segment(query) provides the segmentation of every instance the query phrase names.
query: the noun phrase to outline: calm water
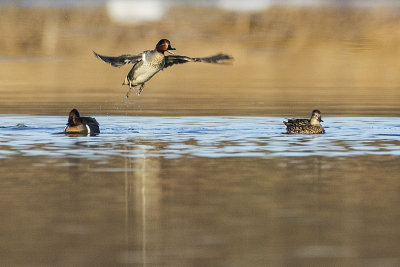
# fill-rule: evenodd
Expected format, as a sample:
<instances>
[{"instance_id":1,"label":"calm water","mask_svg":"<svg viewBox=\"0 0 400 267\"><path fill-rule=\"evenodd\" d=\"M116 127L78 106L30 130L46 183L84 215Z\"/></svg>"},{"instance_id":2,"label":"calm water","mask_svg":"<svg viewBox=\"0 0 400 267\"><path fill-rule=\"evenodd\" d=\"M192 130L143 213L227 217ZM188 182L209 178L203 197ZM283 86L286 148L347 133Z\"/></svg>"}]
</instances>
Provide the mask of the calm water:
<instances>
[{"instance_id":1,"label":"calm water","mask_svg":"<svg viewBox=\"0 0 400 267\"><path fill-rule=\"evenodd\" d=\"M191 266L398 266L400 262L398 251L400 244L400 193L400 119L391 117L324 117L325 135L311 136L290 136L284 134L283 118L273 117L150 117L96 116L103 132L97 137L68 137L61 133L66 122L66 117L45 116L1 115L0 120L0 186L2 219L0 223L0 256L3 264L20 266L45 265L79 266L88 265Z\"/></svg>"}]
</instances>

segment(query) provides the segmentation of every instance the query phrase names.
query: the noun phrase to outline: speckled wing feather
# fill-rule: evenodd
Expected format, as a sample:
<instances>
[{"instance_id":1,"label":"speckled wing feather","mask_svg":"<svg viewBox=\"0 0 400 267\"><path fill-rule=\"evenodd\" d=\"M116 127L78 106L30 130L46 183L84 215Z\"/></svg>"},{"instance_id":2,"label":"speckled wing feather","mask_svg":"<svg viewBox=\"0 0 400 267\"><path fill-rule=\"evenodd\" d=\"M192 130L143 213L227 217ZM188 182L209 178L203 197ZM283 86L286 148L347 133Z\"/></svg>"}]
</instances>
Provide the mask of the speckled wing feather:
<instances>
[{"instance_id":1,"label":"speckled wing feather","mask_svg":"<svg viewBox=\"0 0 400 267\"><path fill-rule=\"evenodd\" d=\"M312 125L302 124L289 124L291 125L287 125L287 133L292 134L296 134L303 133L307 132L307 131L311 126Z\"/></svg>"},{"instance_id":2,"label":"speckled wing feather","mask_svg":"<svg viewBox=\"0 0 400 267\"><path fill-rule=\"evenodd\" d=\"M298 125L309 125L310 121L309 119L288 119L288 121L283 123L287 126Z\"/></svg>"},{"instance_id":3,"label":"speckled wing feather","mask_svg":"<svg viewBox=\"0 0 400 267\"><path fill-rule=\"evenodd\" d=\"M290 119L286 122L287 121L283 121L287 128L287 133L290 134L320 134L325 132L322 126L314 126L310 124L310 120L308 119Z\"/></svg>"},{"instance_id":4,"label":"speckled wing feather","mask_svg":"<svg viewBox=\"0 0 400 267\"><path fill-rule=\"evenodd\" d=\"M217 54L209 57L197 58L193 58L185 56L175 55L171 55L165 56L165 63L164 68L170 67L171 66L175 64L183 64L189 62L202 62L218 64L228 64L232 62L233 58L233 57L230 56L225 54Z\"/></svg>"},{"instance_id":5,"label":"speckled wing feather","mask_svg":"<svg viewBox=\"0 0 400 267\"><path fill-rule=\"evenodd\" d=\"M134 64L142 59L142 54L135 55L131 55L127 54L128 55L123 55L116 57L110 57L101 55L93 51L94 55L98 58L107 63L111 64L111 66L116 67L120 67L126 64L132 63L133 64Z\"/></svg>"}]
</instances>

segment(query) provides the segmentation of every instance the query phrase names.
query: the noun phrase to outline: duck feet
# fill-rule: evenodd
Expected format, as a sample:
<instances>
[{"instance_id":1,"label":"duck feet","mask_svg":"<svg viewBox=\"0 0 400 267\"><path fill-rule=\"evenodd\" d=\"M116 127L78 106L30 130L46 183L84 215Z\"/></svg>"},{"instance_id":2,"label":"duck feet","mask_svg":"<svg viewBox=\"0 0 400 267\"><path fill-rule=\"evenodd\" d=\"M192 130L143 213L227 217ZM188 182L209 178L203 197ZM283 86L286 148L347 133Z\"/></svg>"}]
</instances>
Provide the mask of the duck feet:
<instances>
[{"instance_id":1,"label":"duck feet","mask_svg":"<svg viewBox=\"0 0 400 267\"><path fill-rule=\"evenodd\" d=\"M142 91L143 91L144 85L145 84L141 84L137 92L137 94L139 97Z\"/></svg>"},{"instance_id":2,"label":"duck feet","mask_svg":"<svg viewBox=\"0 0 400 267\"><path fill-rule=\"evenodd\" d=\"M126 94L126 98L128 99L129 98L129 94L132 89L135 90L137 95L140 96L141 92L143 91L144 85L145 84L141 84L139 88L137 89L136 87L132 87L132 85L133 84L129 83L129 88Z\"/></svg>"},{"instance_id":3,"label":"duck feet","mask_svg":"<svg viewBox=\"0 0 400 267\"><path fill-rule=\"evenodd\" d=\"M129 97L129 94L132 88L132 86L130 82L129 84L129 88L126 94L126 99L130 98Z\"/></svg>"}]
</instances>

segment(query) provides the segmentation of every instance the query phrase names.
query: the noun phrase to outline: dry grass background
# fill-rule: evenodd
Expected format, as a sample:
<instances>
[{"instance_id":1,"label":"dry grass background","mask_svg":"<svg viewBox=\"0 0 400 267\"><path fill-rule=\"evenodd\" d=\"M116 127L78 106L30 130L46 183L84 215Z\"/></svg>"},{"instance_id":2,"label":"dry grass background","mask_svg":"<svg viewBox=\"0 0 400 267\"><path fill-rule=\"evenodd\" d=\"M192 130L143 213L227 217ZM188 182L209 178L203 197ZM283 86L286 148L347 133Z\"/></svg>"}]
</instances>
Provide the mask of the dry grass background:
<instances>
[{"instance_id":1,"label":"dry grass background","mask_svg":"<svg viewBox=\"0 0 400 267\"><path fill-rule=\"evenodd\" d=\"M29 8L13 7L11 8L0 8L0 47L2 55L42 55L85 54L84 50L90 50L95 46L106 49L113 48L117 51L122 48L133 47L132 42L138 39L142 42L135 46L149 42L153 45L155 39L166 36L173 40L198 41L232 42L243 49L252 48L284 48L293 50L332 46L354 49L364 48L372 50L387 49L397 53L399 49L400 37L400 10L382 9L349 9L315 8L311 9L301 8L272 8L255 13L240 13L211 8L191 7L173 8L159 21L135 25L122 25L112 21L105 8Z\"/></svg>"},{"instance_id":2,"label":"dry grass background","mask_svg":"<svg viewBox=\"0 0 400 267\"><path fill-rule=\"evenodd\" d=\"M277 115L308 114L313 108L320 108L325 114L340 115L400 115L399 103L400 11L388 9L335 9L273 8L255 13L247 14L208 8L181 7L171 9L161 21L137 25L121 25L112 21L104 8L75 8L65 9L12 7L0 9L0 67L2 71L0 75L0 113L64 114L71 106L84 108L93 113L155 115ZM92 49L107 55L134 53L153 48L159 38L169 38L179 54L194 56L203 56L222 51L235 56L234 65L225 67L196 64L174 67L163 72L151 80L140 97L133 97L127 102L124 98L126 87L121 89L120 85L129 68L114 69L97 61L91 54Z\"/></svg>"}]
</instances>

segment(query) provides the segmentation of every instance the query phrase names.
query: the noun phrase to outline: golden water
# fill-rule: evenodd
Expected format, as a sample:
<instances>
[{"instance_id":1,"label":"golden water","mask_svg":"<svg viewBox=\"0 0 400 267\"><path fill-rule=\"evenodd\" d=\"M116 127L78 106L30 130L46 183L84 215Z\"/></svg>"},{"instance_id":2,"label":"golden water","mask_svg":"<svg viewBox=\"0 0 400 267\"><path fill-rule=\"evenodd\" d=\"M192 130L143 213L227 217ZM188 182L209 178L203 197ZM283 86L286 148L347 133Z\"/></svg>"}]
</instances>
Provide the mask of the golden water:
<instances>
[{"instance_id":1,"label":"golden water","mask_svg":"<svg viewBox=\"0 0 400 267\"><path fill-rule=\"evenodd\" d=\"M70 13L2 10L3 53L0 59L0 212L0 257L2 265L13 266L59 265L64 266L122 265L155 266L398 266L400 241L399 190L400 106L397 17L390 12L353 11L356 13L273 10L250 17L208 12L210 22L203 21L203 28L193 22L179 23L186 17L176 9L167 24L148 32L150 26L126 27L110 23L101 12L91 10L86 21L80 10ZM156 75L146 86L142 95L124 99L127 87L120 86L130 67L113 68L95 59L90 50L109 55L138 52L151 48L162 37L168 37L180 55L205 56L222 51L235 57L234 65L222 66L190 63L169 68ZM319 136L284 136L284 117L308 117L316 107L321 110L327 134ZM96 116L102 132L98 137L68 137L61 134L71 108L76 108L85 116ZM204 14L201 9L188 14Z\"/></svg>"}]
</instances>

